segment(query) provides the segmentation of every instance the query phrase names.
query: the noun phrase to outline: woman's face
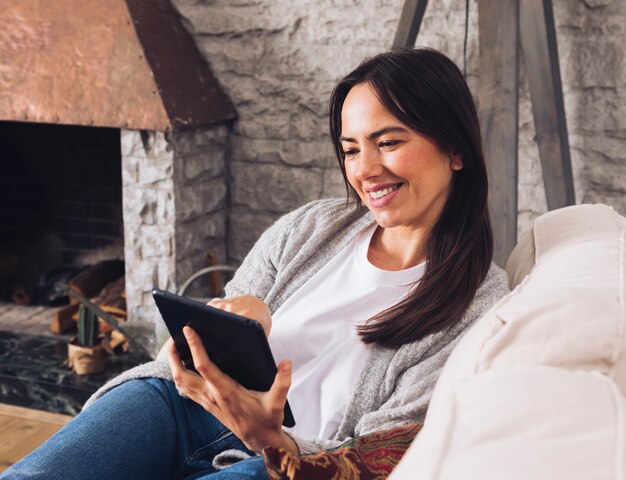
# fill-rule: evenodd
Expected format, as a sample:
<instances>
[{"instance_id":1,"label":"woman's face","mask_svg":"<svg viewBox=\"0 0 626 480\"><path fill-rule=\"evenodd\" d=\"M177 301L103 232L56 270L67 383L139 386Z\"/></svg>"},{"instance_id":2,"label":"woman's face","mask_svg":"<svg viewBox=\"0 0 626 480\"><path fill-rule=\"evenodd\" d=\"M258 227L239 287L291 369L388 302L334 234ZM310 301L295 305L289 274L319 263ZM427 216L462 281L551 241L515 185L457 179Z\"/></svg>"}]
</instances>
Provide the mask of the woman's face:
<instances>
[{"instance_id":1,"label":"woman's face","mask_svg":"<svg viewBox=\"0 0 626 480\"><path fill-rule=\"evenodd\" d=\"M374 215L378 224L384 228L407 227L413 229L432 228L440 215L451 191L453 172L464 168L460 156L444 153L433 140L413 130L389 113L368 84L359 84L352 88L345 99L342 111L342 130L340 139L345 156L345 169L348 180L363 202Z\"/></svg>"}]
</instances>

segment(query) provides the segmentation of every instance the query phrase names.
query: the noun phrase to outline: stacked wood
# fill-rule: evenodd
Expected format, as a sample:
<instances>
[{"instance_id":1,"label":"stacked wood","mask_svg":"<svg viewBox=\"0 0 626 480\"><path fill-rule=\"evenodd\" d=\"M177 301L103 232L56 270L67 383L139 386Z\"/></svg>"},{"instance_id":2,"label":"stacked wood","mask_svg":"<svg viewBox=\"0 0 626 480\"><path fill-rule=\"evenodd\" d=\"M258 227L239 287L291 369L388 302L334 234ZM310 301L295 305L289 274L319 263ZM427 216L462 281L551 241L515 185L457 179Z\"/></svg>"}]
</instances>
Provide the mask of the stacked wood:
<instances>
[{"instance_id":1,"label":"stacked wood","mask_svg":"<svg viewBox=\"0 0 626 480\"><path fill-rule=\"evenodd\" d=\"M126 303L124 285L124 262L120 260L107 260L96 264L84 270L75 276L68 284L69 288L92 301L104 310L122 321L126 319ZM65 333L75 328L78 317L79 302L71 296L71 304L55 313L50 326L52 332L58 334ZM111 331L111 326L105 322L100 321L101 331L106 332Z\"/></svg>"},{"instance_id":2,"label":"stacked wood","mask_svg":"<svg viewBox=\"0 0 626 480\"><path fill-rule=\"evenodd\" d=\"M50 331L55 334L63 334L75 328L76 323L73 317L78 311L79 307L79 303L73 303L66 307L60 309L54 313L50 326Z\"/></svg>"},{"instance_id":3,"label":"stacked wood","mask_svg":"<svg viewBox=\"0 0 626 480\"><path fill-rule=\"evenodd\" d=\"M126 303L125 281L125 277L120 277L120 278L108 284L92 301L104 311L114 316L119 321L125 321L127 316ZM112 330L112 326L101 320L100 327L102 332L107 332Z\"/></svg>"},{"instance_id":4,"label":"stacked wood","mask_svg":"<svg viewBox=\"0 0 626 480\"><path fill-rule=\"evenodd\" d=\"M124 260L106 260L98 263L91 267L84 270L74 277L69 283L69 288L88 298L92 298L98 295L106 285L124 276ZM75 299L71 301L75 304Z\"/></svg>"}]
</instances>

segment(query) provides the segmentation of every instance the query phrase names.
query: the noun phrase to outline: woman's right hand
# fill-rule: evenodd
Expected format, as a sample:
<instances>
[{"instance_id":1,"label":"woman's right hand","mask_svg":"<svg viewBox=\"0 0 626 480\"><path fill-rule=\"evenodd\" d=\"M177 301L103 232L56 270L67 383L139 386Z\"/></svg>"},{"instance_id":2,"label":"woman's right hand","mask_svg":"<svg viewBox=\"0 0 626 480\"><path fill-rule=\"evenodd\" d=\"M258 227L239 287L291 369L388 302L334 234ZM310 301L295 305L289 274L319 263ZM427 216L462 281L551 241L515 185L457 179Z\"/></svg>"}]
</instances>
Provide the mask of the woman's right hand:
<instances>
[{"instance_id":1,"label":"woman's right hand","mask_svg":"<svg viewBox=\"0 0 626 480\"><path fill-rule=\"evenodd\" d=\"M268 337L271 329L272 321L271 313L268 306L260 299L256 297L247 295L231 297L226 299L214 299L207 303L208 305L225 311L239 315L258 321L264 329L266 337Z\"/></svg>"}]
</instances>

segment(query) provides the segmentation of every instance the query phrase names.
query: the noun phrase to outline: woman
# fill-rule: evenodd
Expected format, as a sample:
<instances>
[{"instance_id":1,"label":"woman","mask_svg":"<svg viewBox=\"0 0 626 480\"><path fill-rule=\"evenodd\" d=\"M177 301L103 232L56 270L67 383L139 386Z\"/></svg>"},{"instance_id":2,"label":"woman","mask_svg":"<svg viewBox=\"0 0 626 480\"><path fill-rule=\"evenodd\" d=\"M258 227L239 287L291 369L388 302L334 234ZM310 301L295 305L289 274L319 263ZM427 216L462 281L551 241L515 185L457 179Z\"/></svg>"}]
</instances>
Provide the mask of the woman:
<instances>
[{"instance_id":1,"label":"woman","mask_svg":"<svg viewBox=\"0 0 626 480\"><path fill-rule=\"evenodd\" d=\"M281 218L257 242L227 287L227 299L211 302L214 306L259 320L267 331L275 358L282 359L273 387L265 393L247 391L213 366L194 331L185 329L200 376L184 368L172 344L168 349L168 363L157 362L131 370L104 388L78 417L42 447L7 472L9 478L186 478L267 478L259 451L268 444L302 454L336 446L347 438L422 420L440 369L465 329L507 291L504 273L492 264L492 238L487 206L487 180L477 117L471 95L459 69L441 53L425 49L386 52L364 62L338 84L331 97L330 118L332 140L351 199L315 201ZM298 425L288 433L281 428L284 403L288 396ZM249 457L218 471L214 469L230 457Z\"/></svg>"}]
</instances>

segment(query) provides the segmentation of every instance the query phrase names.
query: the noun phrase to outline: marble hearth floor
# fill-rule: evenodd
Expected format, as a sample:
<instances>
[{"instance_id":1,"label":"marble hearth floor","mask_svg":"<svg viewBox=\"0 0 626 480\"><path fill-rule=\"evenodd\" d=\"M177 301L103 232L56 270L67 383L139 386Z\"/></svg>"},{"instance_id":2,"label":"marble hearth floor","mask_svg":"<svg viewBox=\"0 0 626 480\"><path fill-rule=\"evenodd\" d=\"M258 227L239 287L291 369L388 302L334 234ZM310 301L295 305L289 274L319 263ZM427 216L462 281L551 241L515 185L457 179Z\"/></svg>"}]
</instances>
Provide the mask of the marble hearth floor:
<instances>
[{"instance_id":1,"label":"marble hearth floor","mask_svg":"<svg viewBox=\"0 0 626 480\"><path fill-rule=\"evenodd\" d=\"M104 373L97 375L79 376L75 374L65 365L69 335L53 335L48 329L53 310L40 307L19 307L19 315L9 315L7 304L0 304L0 403L4 403L71 415L77 414L88 397L110 378L127 369L149 359L128 353L107 358L107 368ZM28 313L26 309L31 309L32 317L28 318ZM14 320L20 316L23 318L21 322Z\"/></svg>"}]
</instances>

